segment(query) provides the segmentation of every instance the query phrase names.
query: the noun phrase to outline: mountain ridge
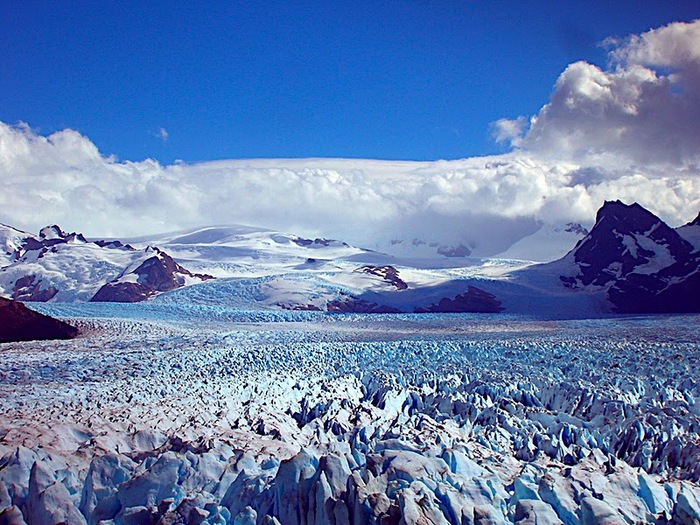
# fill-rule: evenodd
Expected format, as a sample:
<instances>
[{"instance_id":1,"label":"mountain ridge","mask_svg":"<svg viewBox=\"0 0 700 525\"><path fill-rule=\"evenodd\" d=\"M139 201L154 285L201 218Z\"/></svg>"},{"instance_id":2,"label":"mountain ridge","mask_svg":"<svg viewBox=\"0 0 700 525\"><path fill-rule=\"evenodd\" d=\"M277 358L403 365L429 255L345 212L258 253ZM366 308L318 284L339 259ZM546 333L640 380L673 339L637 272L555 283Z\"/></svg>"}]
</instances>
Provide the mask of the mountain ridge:
<instances>
[{"instance_id":1,"label":"mountain ridge","mask_svg":"<svg viewBox=\"0 0 700 525\"><path fill-rule=\"evenodd\" d=\"M564 307L567 315L578 316L620 313L699 312L698 291L700 256L692 238L700 232L700 216L676 230L637 203L628 204L618 201L606 201L596 214L596 221L590 231L575 223L560 229L569 238L580 238L565 256L549 263L537 264L509 260L466 257L428 259L404 259L355 247L339 240L302 237L261 228L237 226L207 227L142 238L150 243L143 249L118 240L90 241L78 233L67 233L55 225L42 228L38 237L8 226L0 228L6 261L0 273L0 289L11 298L33 301L90 301L133 302L168 296L168 301L197 302L249 309L315 310L345 312L496 312L559 315ZM198 288L215 277L218 282ZM197 290L177 292L193 285Z\"/></svg>"}]
</instances>

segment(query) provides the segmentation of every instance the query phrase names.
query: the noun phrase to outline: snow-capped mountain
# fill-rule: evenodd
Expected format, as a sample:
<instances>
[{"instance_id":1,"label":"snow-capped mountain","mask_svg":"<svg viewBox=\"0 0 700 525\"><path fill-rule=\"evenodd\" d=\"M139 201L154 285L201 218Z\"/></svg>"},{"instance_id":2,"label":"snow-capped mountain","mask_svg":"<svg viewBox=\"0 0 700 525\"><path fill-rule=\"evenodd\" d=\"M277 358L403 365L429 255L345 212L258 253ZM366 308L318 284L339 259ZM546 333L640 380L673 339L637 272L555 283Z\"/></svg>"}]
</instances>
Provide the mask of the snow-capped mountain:
<instances>
[{"instance_id":1,"label":"snow-capped mountain","mask_svg":"<svg viewBox=\"0 0 700 525\"><path fill-rule=\"evenodd\" d=\"M392 265L395 261L404 262L390 255L354 247L342 241L316 238L310 239L266 229L243 226L220 226L133 240L129 242L154 242L166 250L184 266L216 276L217 281L164 295L158 301L188 304L216 304L246 309L273 309L376 313L426 311L500 311L500 304L496 298L465 281L457 280L448 272ZM470 264L463 260L462 265Z\"/></svg>"},{"instance_id":2,"label":"snow-capped mountain","mask_svg":"<svg viewBox=\"0 0 700 525\"><path fill-rule=\"evenodd\" d=\"M272 230L242 226L218 226L130 240L127 244L116 240L91 242L78 233L66 233L56 226L44 227L37 237L6 226L1 230L6 264L0 272L0 290L8 297L28 301L88 301L129 302L145 300L162 294L159 300L169 303L218 305L246 310L271 309L377 313L400 312L499 312L578 316L617 312L698 311L694 293L700 259L692 242L700 227L699 219L675 230L638 204L626 205L618 201L604 203L590 232L576 223L557 228L546 226L502 254L510 258L482 259L472 257L402 258L355 247L338 240L301 237ZM562 239L579 240L570 252L555 262L537 265L515 259L533 258L537 239L542 240L541 254L549 249L560 250Z\"/></svg>"},{"instance_id":3,"label":"snow-capped mountain","mask_svg":"<svg viewBox=\"0 0 700 525\"><path fill-rule=\"evenodd\" d=\"M129 241L136 246L146 243L159 246L173 257L181 264L194 271L207 273L217 277L257 277L282 273L297 270L319 270L331 267L338 261L347 261L372 262L376 257L374 253L337 240L318 238L311 239L267 229L240 225L210 227L134 239Z\"/></svg>"},{"instance_id":4,"label":"snow-capped mountain","mask_svg":"<svg viewBox=\"0 0 700 525\"><path fill-rule=\"evenodd\" d=\"M619 201L605 203L598 212L595 224L591 231L566 257L573 262L574 274L562 277L563 281L573 288L585 286L606 286L633 273L642 274L652 274L688 256L692 250L692 246L675 231L654 215L638 204L626 205Z\"/></svg>"},{"instance_id":5,"label":"snow-capped mountain","mask_svg":"<svg viewBox=\"0 0 700 525\"><path fill-rule=\"evenodd\" d=\"M700 301L697 293L700 289L700 256L693 245L677 231L637 203L626 205L619 201L605 203L598 212L594 228L564 258L549 266L562 269L559 277L564 285L574 290L595 291L605 291L614 311L621 312L677 312L700 311ZM696 225L692 223L684 227L687 235L691 237Z\"/></svg>"},{"instance_id":6,"label":"snow-capped mountain","mask_svg":"<svg viewBox=\"0 0 700 525\"><path fill-rule=\"evenodd\" d=\"M209 276L192 274L172 261L167 255L153 248L138 249L118 241L89 241L80 233L65 233L58 225L43 227L37 237L4 225L0 231L5 256L0 273L0 294L22 301L88 301L101 291L100 297L109 297L113 300L134 300L138 297L145 299L158 292L204 280ZM124 293L126 289L131 289L131 294ZM121 290L121 295L115 294L115 290Z\"/></svg>"},{"instance_id":7,"label":"snow-capped mountain","mask_svg":"<svg viewBox=\"0 0 700 525\"><path fill-rule=\"evenodd\" d=\"M205 281L214 277L206 274L194 274L174 261L168 254L158 249L149 246L144 252L149 257L144 260L140 258L136 260L122 272L120 276L101 287L90 301L97 302L137 302L149 299L161 292L165 292Z\"/></svg>"}]
</instances>

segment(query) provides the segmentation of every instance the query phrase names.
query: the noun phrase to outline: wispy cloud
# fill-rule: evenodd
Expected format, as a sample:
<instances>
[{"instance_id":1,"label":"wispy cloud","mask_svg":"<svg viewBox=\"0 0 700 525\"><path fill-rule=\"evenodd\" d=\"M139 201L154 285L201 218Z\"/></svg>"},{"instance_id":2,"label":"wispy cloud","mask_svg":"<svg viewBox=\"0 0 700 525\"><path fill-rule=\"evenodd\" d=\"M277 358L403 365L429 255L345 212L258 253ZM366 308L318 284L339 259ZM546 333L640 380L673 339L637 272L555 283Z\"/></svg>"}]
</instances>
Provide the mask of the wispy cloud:
<instances>
[{"instance_id":1,"label":"wispy cloud","mask_svg":"<svg viewBox=\"0 0 700 525\"><path fill-rule=\"evenodd\" d=\"M167 143L169 139L169 134L168 132L165 128L161 127L154 133L154 136L158 138L164 142L165 143Z\"/></svg>"}]
</instances>

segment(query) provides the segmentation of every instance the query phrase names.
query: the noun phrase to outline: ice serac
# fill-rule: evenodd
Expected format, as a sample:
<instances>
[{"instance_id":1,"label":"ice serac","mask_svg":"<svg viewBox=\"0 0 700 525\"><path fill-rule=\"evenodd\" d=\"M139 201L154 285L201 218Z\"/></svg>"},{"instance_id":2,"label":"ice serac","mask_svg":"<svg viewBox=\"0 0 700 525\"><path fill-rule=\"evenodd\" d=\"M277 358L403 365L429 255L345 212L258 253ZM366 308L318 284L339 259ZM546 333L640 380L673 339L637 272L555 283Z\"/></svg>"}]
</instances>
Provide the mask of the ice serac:
<instances>
[{"instance_id":1,"label":"ice serac","mask_svg":"<svg viewBox=\"0 0 700 525\"><path fill-rule=\"evenodd\" d=\"M128 268L116 279L102 286L92 298L91 302L138 302L146 300L161 292L173 290L186 285L204 281L214 277L204 274L194 274L177 263L166 253L154 247L149 247L144 252L147 258L134 264Z\"/></svg>"},{"instance_id":2,"label":"ice serac","mask_svg":"<svg viewBox=\"0 0 700 525\"><path fill-rule=\"evenodd\" d=\"M76 337L79 333L76 328L56 319L34 312L19 302L12 300L0 298L0 343L4 342L51 339L68 339Z\"/></svg>"}]
</instances>

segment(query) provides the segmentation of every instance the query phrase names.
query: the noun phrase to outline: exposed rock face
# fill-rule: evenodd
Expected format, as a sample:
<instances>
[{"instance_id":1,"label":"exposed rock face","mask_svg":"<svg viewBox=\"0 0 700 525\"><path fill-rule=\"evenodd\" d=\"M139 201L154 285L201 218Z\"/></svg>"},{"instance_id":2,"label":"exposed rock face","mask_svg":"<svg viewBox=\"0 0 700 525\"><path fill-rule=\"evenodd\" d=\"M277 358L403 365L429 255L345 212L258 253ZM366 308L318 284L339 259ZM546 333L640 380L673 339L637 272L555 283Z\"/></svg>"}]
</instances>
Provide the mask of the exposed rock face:
<instances>
[{"instance_id":1,"label":"exposed rock face","mask_svg":"<svg viewBox=\"0 0 700 525\"><path fill-rule=\"evenodd\" d=\"M131 251L135 251L135 248L129 244L125 244L118 240L107 241L103 240L98 240L93 242L100 247L113 248L121 248L126 249Z\"/></svg>"},{"instance_id":2,"label":"exposed rock face","mask_svg":"<svg viewBox=\"0 0 700 525\"><path fill-rule=\"evenodd\" d=\"M574 261L577 274L559 277L565 285L572 288L595 287L605 289L614 311L624 313L651 313L700 312L700 254L681 232L691 238L698 219L677 230L672 229L657 217L638 204L626 205L618 201L605 203L598 213L595 225L591 231L565 258Z\"/></svg>"},{"instance_id":3,"label":"exposed rock face","mask_svg":"<svg viewBox=\"0 0 700 525\"><path fill-rule=\"evenodd\" d=\"M496 313L504 310L499 300L493 295L473 286L469 286L467 291L452 298L443 298L437 303L424 308L416 308L414 313Z\"/></svg>"},{"instance_id":4,"label":"exposed rock face","mask_svg":"<svg viewBox=\"0 0 700 525\"><path fill-rule=\"evenodd\" d=\"M401 310L391 307L379 304L362 299L348 297L333 301L329 301L326 307L328 312L345 313L400 313Z\"/></svg>"},{"instance_id":5,"label":"exposed rock face","mask_svg":"<svg viewBox=\"0 0 700 525\"><path fill-rule=\"evenodd\" d=\"M638 204L626 205L619 201L605 203L598 212L595 225L590 232L573 250L573 258L579 269L579 275L565 282L573 287L593 285L604 286L633 272L648 273L672 263L686 258L692 250L692 246L675 231L654 215Z\"/></svg>"},{"instance_id":6,"label":"exposed rock face","mask_svg":"<svg viewBox=\"0 0 700 525\"><path fill-rule=\"evenodd\" d=\"M30 310L21 303L13 300L0 298L0 342L7 342L33 340L58 339L68 339L76 337L78 333L77 329L63 322Z\"/></svg>"},{"instance_id":7,"label":"exposed rock face","mask_svg":"<svg viewBox=\"0 0 700 525\"><path fill-rule=\"evenodd\" d=\"M589 231L579 223L567 223L564 228L565 233L566 232L578 234L584 236L589 234Z\"/></svg>"},{"instance_id":8,"label":"exposed rock face","mask_svg":"<svg viewBox=\"0 0 700 525\"><path fill-rule=\"evenodd\" d=\"M394 267L389 265L385 266L376 266L366 265L357 270L361 272L379 277L396 288L398 290L404 290L408 288L408 286L399 276L398 270Z\"/></svg>"},{"instance_id":9,"label":"exposed rock face","mask_svg":"<svg viewBox=\"0 0 700 525\"><path fill-rule=\"evenodd\" d=\"M214 278L204 274L194 274L178 264L167 254L156 248L148 248L155 254L133 269L124 273L117 279L104 285L90 301L95 302L137 302L146 300L159 292L166 292L184 286L188 278L201 281Z\"/></svg>"},{"instance_id":10,"label":"exposed rock face","mask_svg":"<svg viewBox=\"0 0 700 525\"><path fill-rule=\"evenodd\" d=\"M691 256L672 265L654 274L631 274L614 284L608 292L609 298L615 306L615 310L621 313L679 313L700 312L700 251Z\"/></svg>"},{"instance_id":11,"label":"exposed rock face","mask_svg":"<svg viewBox=\"0 0 700 525\"><path fill-rule=\"evenodd\" d=\"M312 239L308 239L299 237L295 237L290 240L299 246L304 247L322 246L327 247L334 244L344 246L348 246L346 243L331 239L320 238Z\"/></svg>"},{"instance_id":12,"label":"exposed rock face","mask_svg":"<svg viewBox=\"0 0 700 525\"><path fill-rule=\"evenodd\" d=\"M21 301L25 301L46 302L53 298L59 291L54 287L43 288L35 275L28 275L16 280L12 294L13 299Z\"/></svg>"}]
</instances>

